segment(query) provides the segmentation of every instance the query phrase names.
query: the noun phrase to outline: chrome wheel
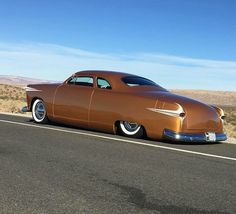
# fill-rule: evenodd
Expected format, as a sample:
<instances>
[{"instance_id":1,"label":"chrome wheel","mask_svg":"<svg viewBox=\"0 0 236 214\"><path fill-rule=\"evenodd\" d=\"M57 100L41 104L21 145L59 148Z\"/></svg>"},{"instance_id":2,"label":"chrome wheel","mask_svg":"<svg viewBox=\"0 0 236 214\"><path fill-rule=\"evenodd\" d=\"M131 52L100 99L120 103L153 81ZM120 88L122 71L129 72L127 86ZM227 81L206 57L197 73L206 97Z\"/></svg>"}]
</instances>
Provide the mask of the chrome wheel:
<instances>
[{"instance_id":1,"label":"chrome wheel","mask_svg":"<svg viewBox=\"0 0 236 214\"><path fill-rule=\"evenodd\" d=\"M32 115L34 120L38 123L43 123L47 122L46 110L45 105L43 101L39 99L37 99L33 104L32 111Z\"/></svg>"},{"instance_id":2,"label":"chrome wheel","mask_svg":"<svg viewBox=\"0 0 236 214\"><path fill-rule=\"evenodd\" d=\"M132 133L138 131L138 130L140 127L141 126L136 123L129 122L125 121L123 121L122 124L127 132Z\"/></svg>"},{"instance_id":3,"label":"chrome wheel","mask_svg":"<svg viewBox=\"0 0 236 214\"><path fill-rule=\"evenodd\" d=\"M119 125L121 133L124 135L134 137L141 137L143 134L143 130L142 126L137 123L133 122L125 121L120 121Z\"/></svg>"},{"instance_id":4,"label":"chrome wheel","mask_svg":"<svg viewBox=\"0 0 236 214\"><path fill-rule=\"evenodd\" d=\"M45 116L45 112L46 114L44 104L41 102L40 102L36 104L35 110L35 114L37 118L37 119L42 120Z\"/></svg>"}]
</instances>

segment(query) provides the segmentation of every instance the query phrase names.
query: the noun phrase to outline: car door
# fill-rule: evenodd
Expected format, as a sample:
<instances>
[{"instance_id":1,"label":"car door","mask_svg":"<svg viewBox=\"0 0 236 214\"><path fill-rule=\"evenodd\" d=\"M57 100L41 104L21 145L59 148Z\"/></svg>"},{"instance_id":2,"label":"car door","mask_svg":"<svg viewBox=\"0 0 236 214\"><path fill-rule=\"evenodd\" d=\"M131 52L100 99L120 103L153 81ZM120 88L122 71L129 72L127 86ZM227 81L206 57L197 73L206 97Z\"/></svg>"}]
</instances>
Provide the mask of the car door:
<instances>
[{"instance_id":1,"label":"car door","mask_svg":"<svg viewBox=\"0 0 236 214\"><path fill-rule=\"evenodd\" d=\"M117 111L115 107L116 105L117 100L115 100L114 93L112 86L108 80L104 78L98 77L96 79L96 85L92 100L91 99L90 113L89 120L89 124L91 128L108 132L113 132L114 130L113 131L114 126L113 126L115 118L117 118Z\"/></svg>"},{"instance_id":2,"label":"car door","mask_svg":"<svg viewBox=\"0 0 236 214\"><path fill-rule=\"evenodd\" d=\"M77 125L86 126L88 125L89 115L89 109L92 96L94 90L93 77L91 76L74 76L65 83L58 87L55 95L54 100L53 110L55 119L64 122L70 122Z\"/></svg>"}]
</instances>

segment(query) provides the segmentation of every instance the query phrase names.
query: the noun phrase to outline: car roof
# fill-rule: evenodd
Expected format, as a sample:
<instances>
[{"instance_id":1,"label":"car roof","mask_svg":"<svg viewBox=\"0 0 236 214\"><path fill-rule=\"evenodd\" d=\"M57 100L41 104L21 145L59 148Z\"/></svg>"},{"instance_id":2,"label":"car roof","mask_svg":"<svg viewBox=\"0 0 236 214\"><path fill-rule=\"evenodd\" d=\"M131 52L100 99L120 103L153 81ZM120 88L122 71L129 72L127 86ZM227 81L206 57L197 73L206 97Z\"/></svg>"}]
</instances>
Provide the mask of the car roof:
<instances>
[{"instance_id":1,"label":"car roof","mask_svg":"<svg viewBox=\"0 0 236 214\"><path fill-rule=\"evenodd\" d=\"M128 89L127 85L122 82L121 80L123 77L130 76L137 76L135 75L134 75L126 73L113 71L101 70L83 70L85 71L80 71L75 73L74 76L91 76L103 78L107 80L111 83L113 89L126 90Z\"/></svg>"},{"instance_id":2,"label":"car roof","mask_svg":"<svg viewBox=\"0 0 236 214\"><path fill-rule=\"evenodd\" d=\"M113 78L111 77L120 78L126 76L134 76L134 75L126 73L113 71L101 70L83 70L85 71L80 71L75 73L76 77L78 74L79 76L84 75L89 75L102 77L106 77Z\"/></svg>"},{"instance_id":3,"label":"car roof","mask_svg":"<svg viewBox=\"0 0 236 214\"><path fill-rule=\"evenodd\" d=\"M123 83L121 80L123 77L132 76L137 77L141 77L139 76L127 73L121 72L112 71L102 70L84 70L82 71L77 72L72 76L90 76L103 78L107 80L111 83L113 89L116 89L120 91L137 91L142 90L143 92L144 88L142 86L141 90L140 87L130 87ZM146 88L148 89L147 86Z\"/></svg>"}]
</instances>

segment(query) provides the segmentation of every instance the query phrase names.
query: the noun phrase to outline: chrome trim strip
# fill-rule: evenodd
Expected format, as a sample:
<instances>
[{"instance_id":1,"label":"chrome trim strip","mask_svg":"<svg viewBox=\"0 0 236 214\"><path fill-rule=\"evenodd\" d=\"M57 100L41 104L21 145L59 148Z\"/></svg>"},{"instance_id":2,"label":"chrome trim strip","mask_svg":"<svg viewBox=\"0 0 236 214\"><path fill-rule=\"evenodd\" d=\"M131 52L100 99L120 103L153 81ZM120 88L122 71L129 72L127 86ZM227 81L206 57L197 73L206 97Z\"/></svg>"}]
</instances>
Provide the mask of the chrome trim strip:
<instances>
[{"instance_id":1,"label":"chrome trim strip","mask_svg":"<svg viewBox=\"0 0 236 214\"><path fill-rule=\"evenodd\" d=\"M180 117L178 116L182 113L184 113L184 111L181 105L180 105L176 103L178 105L178 109L176 110L170 110L155 108L148 108L146 109L157 113L159 113L164 114L169 116L178 117Z\"/></svg>"},{"instance_id":2,"label":"chrome trim strip","mask_svg":"<svg viewBox=\"0 0 236 214\"><path fill-rule=\"evenodd\" d=\"M187 133L177 133L173 131L166 129L164 129L163 136L164 138L175 141L192 142L216 142L223 141L227 140L227 135L224 133L216 133L216 141L211 141L207 140L205 132L204 134L202 133L191 134Z\"/></svg>"}]
</instances>

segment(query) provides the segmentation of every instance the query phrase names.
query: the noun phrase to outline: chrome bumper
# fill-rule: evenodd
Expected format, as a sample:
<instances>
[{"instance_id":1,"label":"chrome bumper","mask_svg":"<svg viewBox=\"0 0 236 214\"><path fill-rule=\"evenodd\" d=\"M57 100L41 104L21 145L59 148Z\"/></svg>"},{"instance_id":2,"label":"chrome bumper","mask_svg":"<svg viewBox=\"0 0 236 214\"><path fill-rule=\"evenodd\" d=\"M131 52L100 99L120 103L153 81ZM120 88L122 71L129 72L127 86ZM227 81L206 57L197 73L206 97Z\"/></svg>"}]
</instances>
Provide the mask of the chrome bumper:
<instances>
[{"instance_id":1,"label":"chrome bumper","mask_svg":"<svg viewBox=\"0 0 236 214\"><path fill-rule=\"evenodd\" d=\"M227 135L224 133L215 133L215 140L212 140L208 138L208 133L199 133L195 134L183 133L177 133L173 131L166 129L164 129L163 135L165 139L173 140L174 141L191 142L214 142L223 141L227 140Z\"/></svg>"},{"instance_id":2,"label":"chrome bumper","mask_svg":"<svg viewBox=\"0 0 236 214\"><path fill-rule=\"evenodd\" d=\"M25 107L22 107L21 111L24 112L30 112L30 111L27 106L23 106Z\"/></svg>"}]
</instances>

